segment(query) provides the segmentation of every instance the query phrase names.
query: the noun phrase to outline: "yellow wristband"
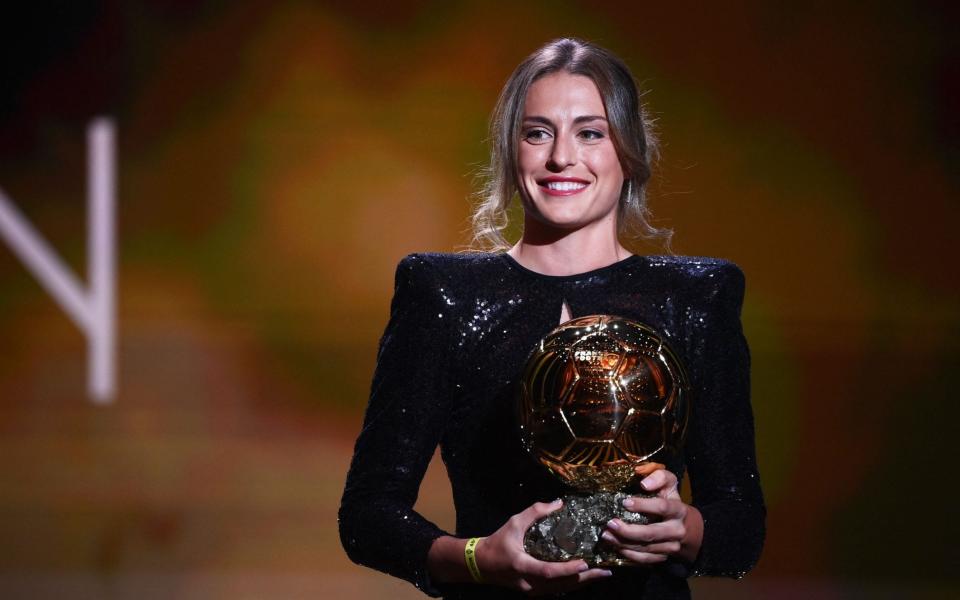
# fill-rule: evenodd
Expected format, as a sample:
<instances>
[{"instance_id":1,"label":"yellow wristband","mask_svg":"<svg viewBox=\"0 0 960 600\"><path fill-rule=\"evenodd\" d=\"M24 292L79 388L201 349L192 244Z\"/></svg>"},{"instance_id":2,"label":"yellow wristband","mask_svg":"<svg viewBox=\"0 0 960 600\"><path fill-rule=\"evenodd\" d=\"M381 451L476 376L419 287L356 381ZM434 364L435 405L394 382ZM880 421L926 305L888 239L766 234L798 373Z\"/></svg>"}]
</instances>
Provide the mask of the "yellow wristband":
<instances>
[{"instance_id":1,"label":"yellow wristband","mask_svg":"<svg viewBox=\"0 0 960 600\"><path fill-rule=\"evenodd\" d=\"M466 564L473 580L477 583L484 583L476 561L476 548L481 538L474 537L468 540L465 547L464 552Z\"/></svg>"}]
</instances>

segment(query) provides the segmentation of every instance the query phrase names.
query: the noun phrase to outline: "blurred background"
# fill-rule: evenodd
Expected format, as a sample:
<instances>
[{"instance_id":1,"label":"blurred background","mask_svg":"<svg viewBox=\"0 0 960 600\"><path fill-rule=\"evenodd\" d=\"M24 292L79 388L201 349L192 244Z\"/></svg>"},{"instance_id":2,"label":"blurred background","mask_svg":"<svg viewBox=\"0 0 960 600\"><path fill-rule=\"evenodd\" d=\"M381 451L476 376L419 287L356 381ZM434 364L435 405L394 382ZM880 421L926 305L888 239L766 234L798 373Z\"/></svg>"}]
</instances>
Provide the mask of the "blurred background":
<instances>
[{"instance_id":1,"label":"blurred background","mask_svg":"<svg viewBox=\"0 0 960 600\"><path fill-rule=\"evenodd\" d=\"M410 251L454 251L468 242L469 197L486 154L485 122L501 85L521 58L551 38L570 34L594 41L621 54L641 81L662 136L664 153L649 193L658 224L674 228L676 253L728 257L743 266L748 284L743 320L753 354L753 392L760 466L769 507L767 545L759 566L743 582L696 580L700 598L947 598L958 592L955 443L960 377L960 265L955 257L960 154L958 11L948 2L721 3L712 7L614 1L452 2L411 1L243 2L130 1L70 2L4 12L0 32L0 186L82 279L86 262L85 127L98 114L114 117L118 134L118 391L113 405L97 406L86 396L86 339L4 243L0 253L0 597L418 598L413 586L350 563L338 544L336 510L390 301L395 263ZM422 489L419 508L442 526L452 528L449 486L436 460Z\"/></svg>"}]
</instances>

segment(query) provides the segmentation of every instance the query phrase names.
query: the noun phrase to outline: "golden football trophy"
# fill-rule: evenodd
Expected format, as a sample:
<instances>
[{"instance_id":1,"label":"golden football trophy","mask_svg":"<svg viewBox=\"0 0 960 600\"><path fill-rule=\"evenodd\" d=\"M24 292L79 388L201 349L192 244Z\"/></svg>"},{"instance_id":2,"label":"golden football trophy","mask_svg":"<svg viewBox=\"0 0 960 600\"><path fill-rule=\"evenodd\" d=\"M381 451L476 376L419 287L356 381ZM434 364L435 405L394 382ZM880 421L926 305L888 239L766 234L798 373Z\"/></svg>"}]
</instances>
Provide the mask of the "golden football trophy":
<instances>
[{"instance_id":1,"label":"golden football trophy","mask_svg":"<svg viewBox=\"0 0 960 600\"><path fill-rule=\"evenodd\" d=\"M525 550L540 560L561 561L581 558L593 566L611 566L625 563L615 550L605 545L600 536L607 522L614 517L633 523L649 523L647 516L625 510L622 500L638 492L639 479L680 453L689 411L689 386L683 365L658 332L646 325L615 316L593 315L566 321L547 335L534 350L525 365L517 412L523 443L532 456L575 491L564 497L564 508L534 523L525 535Z\"/></svg>"}]
</instances>

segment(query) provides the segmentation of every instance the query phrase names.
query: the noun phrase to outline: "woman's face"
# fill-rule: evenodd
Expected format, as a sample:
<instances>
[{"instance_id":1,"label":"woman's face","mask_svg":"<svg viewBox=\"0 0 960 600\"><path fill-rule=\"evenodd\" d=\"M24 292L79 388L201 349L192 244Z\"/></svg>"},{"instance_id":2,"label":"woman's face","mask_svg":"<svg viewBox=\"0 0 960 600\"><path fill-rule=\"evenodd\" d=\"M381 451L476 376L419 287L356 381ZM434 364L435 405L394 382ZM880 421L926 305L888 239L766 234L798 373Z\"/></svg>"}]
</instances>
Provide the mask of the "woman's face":
<instances>
[{"instance_id":1,"label":"woman's face","mask_svg":"<svg viewBox=\"0 0 960 600\"><path fill-rule=\"evenodd\" d=\"M576 229L602 221L615 221L624 174L612 141L603 102L596 86L589 77L560 72L541 77L531 85L526 98L518 148L518 161L521 190L527 215L546 225L567 230Z\"/></svg>"}]
</instances>

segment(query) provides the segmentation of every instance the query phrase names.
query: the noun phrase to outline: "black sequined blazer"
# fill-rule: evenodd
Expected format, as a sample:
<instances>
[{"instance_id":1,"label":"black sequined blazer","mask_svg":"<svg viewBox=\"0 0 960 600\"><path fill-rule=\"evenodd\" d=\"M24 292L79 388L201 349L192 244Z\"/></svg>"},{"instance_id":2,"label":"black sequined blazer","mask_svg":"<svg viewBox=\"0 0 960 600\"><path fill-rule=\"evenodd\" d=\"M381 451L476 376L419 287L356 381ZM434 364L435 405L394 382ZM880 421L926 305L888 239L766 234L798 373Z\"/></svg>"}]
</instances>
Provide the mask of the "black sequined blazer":
<instances>
[{"instance_id":1,"label":"black sequined blazer","mask_svg":"<svg viewBox=\"0 0 960 600\"><path fill-rule=\"evenodd\" d=\"M561 484L522 449L515 420L516 385L524 362L538 341L559 324L562 304L566 301L572 316L608 313L647 323L662 333L687 367L692 390L691 414L682 462L666 466L681 479L688 473L693 503L704 516L704 536L699 556L692 565L673 560L656 567L619 568L614 576L590 585L564 598L687 598L689 574L741 577L757 562L763 542L765 511L755 457L753 420L749 397L749 355L739 319L745 277L736 265L719 259L666 256L632 256L604 268L572 276L547 276L526 269L506 254L419 254L406 257L398 265L390 318L380 344L368 408L347 479L339 514L341 540L351 559L410 581L429 595L451 598L511 598L523 596L510 590L470 584L440 585L430 581L426 567L426 555L434 539L446 533L412 509L426 468L438 443L452 486L456 512L456 537L487 536L534 502L551 500L563 494Z\"/></svg>"}]
</instances>

